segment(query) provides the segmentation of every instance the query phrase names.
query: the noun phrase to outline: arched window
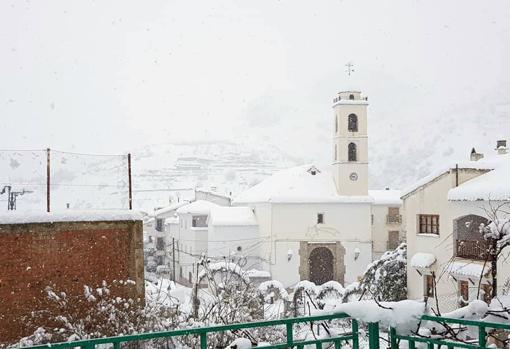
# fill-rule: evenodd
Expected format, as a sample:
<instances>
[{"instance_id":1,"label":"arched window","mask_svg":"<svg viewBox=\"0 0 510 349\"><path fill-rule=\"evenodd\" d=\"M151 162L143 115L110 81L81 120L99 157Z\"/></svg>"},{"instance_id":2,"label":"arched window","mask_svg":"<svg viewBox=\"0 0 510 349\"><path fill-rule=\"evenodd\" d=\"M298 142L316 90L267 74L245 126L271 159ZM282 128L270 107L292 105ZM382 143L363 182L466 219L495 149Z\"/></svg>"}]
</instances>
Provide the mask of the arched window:
<instances>
[{"instance_id":1,"label":"arched window","mask_svg":"<svg viewBox=\"0 0 510 349\"><path fill-rule=\"evenodd\" d=\"M355 143L350 143L348 146L348 161L357 161L357 147Z\"/></svg>"},{"instance_id":2,"label":"arched window","mask_svg":"<svg viewBox=\"0 0 510 349\"><path fill-rule=\"evenodd\" d=\"M350 114L348 117L348 130L351 132L358 132L358 119L357 115L353 114Z\"/></svg>"},{"instance_id":3,"label":"arched window","mask_svg":"<svg viewBox=\"0 0 510 349\"><path fill-rule=\"evenodd\" d=\"M349 98L350 100L354 100L355 99L353 94L350 94Z\"/></svg>"}]
</instances>

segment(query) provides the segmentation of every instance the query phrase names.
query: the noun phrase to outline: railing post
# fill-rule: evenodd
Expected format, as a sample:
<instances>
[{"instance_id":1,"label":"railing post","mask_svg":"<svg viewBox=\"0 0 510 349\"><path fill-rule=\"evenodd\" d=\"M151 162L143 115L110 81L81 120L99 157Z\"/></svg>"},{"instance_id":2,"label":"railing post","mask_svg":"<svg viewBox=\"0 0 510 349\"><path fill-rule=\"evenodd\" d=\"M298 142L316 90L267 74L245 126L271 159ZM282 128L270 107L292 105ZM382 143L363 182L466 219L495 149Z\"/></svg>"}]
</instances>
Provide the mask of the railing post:
<instances>
[{"instance_id":1,"label":"railing post","mask_svg":"<svg viewBox=\"0 0 510 349\"><path fill-rule=\"evenodd\" d=\"M200 334L200 348L203 349L207 349L207 333L205 332L201 333Z\"/></svg>"},{"instance_id":2,"label":"railing post","mask_svg":"<svg viewBox=\"0 0 510 349\"><path fill-rule=\"evenodd\" d=\"M486 330L484 326L479 326L479 347L483 348L484 347L486 346Z\"/></svg>"},{"instance_id":3,"label":"railing post","mask_svg":"<svg viewBox=\"0 0 510 349\"><path fill-rule=\"evenodd\" d=\"M369 349L379 349L379 324L378 322L368 323L369 341Z\"/></svg>"},{"instance_id":4,"label":"railing post","mask_svg":"<svg viewBox=\"0 0 510 349\"><path fill-rule=\"evenodd\" d=\"M353 319L352 320L352 333L353 337L352 342L352 348L355 349L359 349L359 328L357 320Z\"/></svg>"},{"instance_id":5,"label":"railing post","mask_svg":"<svg viewBox=\"0 0 510 349\"><path fill-rule=\"evenodd\" d=\"M120 347L120 342L114 342L113 345L114 349L120 349L121 345Z\"/></svg>"},{"instance_id":6,"label":"railing post","mask_svg":"<svg viewBox=\"0 0 510 349\"><path fill-rule=\"evenodd\" d=\"M290 323L290 322L286 324L287 343L290 349L293 345L293 323Z\"/></svg>"},{"instance_id":7,"label":"railing post","mask_svg":"<svg viewBox=\"0 0 510 349\"><path fill-rule=\"evenodd\" d=\"M391 349L397 349L398 347L396 332L396 329L393 327L391 327L390 330L390 339Z\"/></svg>"}]
</instances>

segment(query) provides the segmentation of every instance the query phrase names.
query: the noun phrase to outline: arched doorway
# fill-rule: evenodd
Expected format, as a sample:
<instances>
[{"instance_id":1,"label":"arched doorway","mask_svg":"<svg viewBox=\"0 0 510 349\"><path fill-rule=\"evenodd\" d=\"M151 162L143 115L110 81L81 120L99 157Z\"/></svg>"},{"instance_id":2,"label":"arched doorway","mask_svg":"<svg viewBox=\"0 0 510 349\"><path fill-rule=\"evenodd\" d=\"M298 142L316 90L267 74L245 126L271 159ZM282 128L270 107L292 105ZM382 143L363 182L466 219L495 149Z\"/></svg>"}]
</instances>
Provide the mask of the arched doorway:
<instances>
[{"instance_id":1,"label":"arched doorway","mask_svg":"<svg viewBox=\"0 0 510 349\"><path fill-rule=\"evenodd\" d=\"M313 282L317 285L320 285L326 282L334 279L334 258L333 254L329 248L325 247L317 247L311 251L308 262L309 264L309 280Z\"/></svg>"}]
</instances>

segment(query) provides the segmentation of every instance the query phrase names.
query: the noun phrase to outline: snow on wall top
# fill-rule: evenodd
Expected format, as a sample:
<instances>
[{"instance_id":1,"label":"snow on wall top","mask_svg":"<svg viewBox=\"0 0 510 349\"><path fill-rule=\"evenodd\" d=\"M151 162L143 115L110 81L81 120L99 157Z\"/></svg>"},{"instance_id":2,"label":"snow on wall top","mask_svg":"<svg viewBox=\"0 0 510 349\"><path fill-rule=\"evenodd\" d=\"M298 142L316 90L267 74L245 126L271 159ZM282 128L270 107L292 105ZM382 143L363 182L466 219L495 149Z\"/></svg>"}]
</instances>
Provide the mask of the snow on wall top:
<instances>
[{"instance_id":1,"label":"snow on wall top","mask_svg":"<svg viewBox=\"0 0 510 349\"><path fill-rule=\"evenodd\" d=\"M18 224L41 223L68 222L118 221L135 221L143 219L143 214L137 211L121 210L105 210L79 211L67 210L69 211L51 212L30 211L22 212L9 212L0 214L0 224Z\"/></svg>"},{"instance_id":2,"label":"snow on wall top","mask_svg":"<svg viewBox=\"0 0 510 349\"><path fill-rule=\"evenodd\" d=\"M488 200L503 201L510 200L510 181L508 180L510 177L510 154L498 155L499 161L493 170L487 173L463 183L457 187L449 190L448 195L448 199L452 201L469 201Z\"/></svg>"},{"instance_id":3,"label":"snow on wall top","mask_svg":"<svg viewBox=\"0 0 510 349\"><path fill-rule=\"evenodd\" d=\"M177 213L180 214L194 214L209 215L211 208L215 208L220 206L212 202L203 200L198 200L183 206L177 209Z\"/></svg>"},{"instance_id":4,"label":"snow on wall top","mask_svg":"<svg viewBox=\"0 0 510 349\"><path fill-rule=\"evenodd\" d=\"M428 253L419 252L415 254L414 254L412 258L410 263L413 268L427 268L431 266L431 265L435 263L436 259L435 255Z\"/></svg>"},{"instance_id":5,"label":"snow on wall top","mask_svg":"<svg viewBox=\"0 0 510 349\"><path fill-rule=\"evenodd\" d=\"M264 202L279 203L370 203L374 200L369 196L341 196L337 194L336 188L332 174L328 171L313 165L304 165L280 171L265 180L242 193L233 200L234 204L260 203Z\"/></svg>"},{"instance_id":6,"label":"snow on wall top","mask_svg":"<svg viewBox=\"0 0 510 349\"><path fill-rule=\"evenodd\" d=\"M368 190L369 194L373 199L375 205L402 205L401 194L401 190Z\"/></svg>"},{"instance_id":7,"label":"snow on wall top","mask_svg":"<svg viewBox=\"0 0 510 349\"><path fill-rule=\"evenodd\" d=\"M504 157L500 155L492 158L483 159L476 161L469 161L459 162L455 164L437 169L404 189L402 192L402 199L418 189L426 185L441 176L455 169L457 164L459 169L487 170L489 171L494 169L500 164Z\"/></svg>"},{"instance_id":8,"label":"snow on wall top","mask_svg":"<svg viewBox=\"0 0 510 349\"><path fill-rule=\"evenodd\" d=\"M224 207L221 206L217 207L213 207L210 211L209 219L208 224L215 226L253 226L258 225L254 214L251 208L247 207Z\"/></svg>"}]
</instances>

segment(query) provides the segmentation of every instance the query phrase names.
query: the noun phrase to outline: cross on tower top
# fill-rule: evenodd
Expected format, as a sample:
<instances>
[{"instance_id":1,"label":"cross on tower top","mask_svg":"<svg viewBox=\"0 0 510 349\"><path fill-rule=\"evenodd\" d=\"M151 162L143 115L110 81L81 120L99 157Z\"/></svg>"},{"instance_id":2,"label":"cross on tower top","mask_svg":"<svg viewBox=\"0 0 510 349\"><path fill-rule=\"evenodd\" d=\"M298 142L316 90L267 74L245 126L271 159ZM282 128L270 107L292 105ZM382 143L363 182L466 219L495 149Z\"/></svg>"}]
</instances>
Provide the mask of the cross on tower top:
<instances>
[{"instance_id":1,"label":"cross on tower top","mask_svg":"<svg viewBox=\"0 0 510 349\"><path fill-rule=\"evenodd\" d=\"M355 71L353 67L355 66L350 62L348 62L345 66L347 67L346 72L347 72L349 76Z\"/></svg>"}]
</instances>

